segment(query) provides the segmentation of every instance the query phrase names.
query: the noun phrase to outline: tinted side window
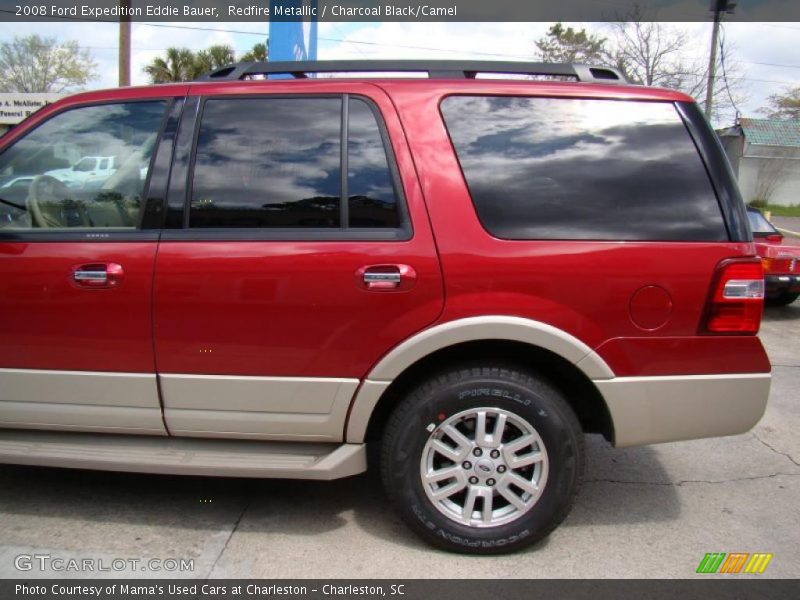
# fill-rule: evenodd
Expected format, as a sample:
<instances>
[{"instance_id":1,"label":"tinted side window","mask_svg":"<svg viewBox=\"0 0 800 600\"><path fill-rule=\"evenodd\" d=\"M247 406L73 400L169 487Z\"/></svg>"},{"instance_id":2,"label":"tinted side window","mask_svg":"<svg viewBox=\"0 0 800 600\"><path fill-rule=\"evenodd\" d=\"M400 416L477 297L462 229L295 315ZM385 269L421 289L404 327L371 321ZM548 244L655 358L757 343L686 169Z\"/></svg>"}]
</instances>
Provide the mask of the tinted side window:
<instances>
[{"instance_id":1,"label":"tinted side window","mask_svg":"<svg viewBox=\"0 0 800 600\"><path fill-rule=\"evenodd\" d=\"M136 228L143 205L142 196L151 157L166 105L165 101L151 101L78 107L55 115L6 149L0 156L0 230L54 230L80 228Z\"/></svg>"},{"instance_id":2,"label":"tinted side window","mask_svg":"<svg viewBox=\"0 0 800 600\"><path fill-rule=\"evenodd\" d=\"M599 100L504 97L447 97L442 104L443 114L481 223L492 234L505 239L683 240L719 241L728 239L720 209L703 164L674 105L667 103Z\"/></svg>"},{"instance_id":3,"label":"tinted side window","mask_svg":"<svg viewBox=\"0 0 800 600\"><path fill-rule=\"evenodd\" d=\"M358 99L351 99L349 104L348 145L348 179L347 183L350 227L400 227L400 222L396 194L380 130L375 116L367 103Z\"/></svg>"},{"instance_id":4,"label":"tinted side window","mask_svg":"<svg viewBox=\"0 0 800 600\"><path fill-rule=\"evenodd\" d=\"M292 99L288 98L228 98L209 100L205 103L198 136L191 201L190 227L255 227L264 228L287 227L339 227L341 182L340 157L341 99L333 98Z\"/></svg>"}]
</instances>

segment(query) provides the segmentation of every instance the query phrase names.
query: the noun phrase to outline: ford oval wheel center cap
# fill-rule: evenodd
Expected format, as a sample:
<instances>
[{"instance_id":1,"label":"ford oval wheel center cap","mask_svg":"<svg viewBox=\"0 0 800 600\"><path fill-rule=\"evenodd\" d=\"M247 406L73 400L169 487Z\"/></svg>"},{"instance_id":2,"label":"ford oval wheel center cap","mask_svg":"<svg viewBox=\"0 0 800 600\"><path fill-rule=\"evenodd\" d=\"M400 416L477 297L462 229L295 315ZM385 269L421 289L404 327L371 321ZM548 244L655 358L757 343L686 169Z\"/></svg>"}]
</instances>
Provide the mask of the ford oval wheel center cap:
<instances>
[{"instance_id":1,"label":"ford oval wheel center cap","mask_svg":"<svg viewBox=\"0 0 800 600\"><path fill-rule=\"evenodd\" d=\"M489 459L480 459L475 465L474 470L477 476L483 478L487 477L495 473L496 467L493 460Z\"/></svg>"}]
</instances>

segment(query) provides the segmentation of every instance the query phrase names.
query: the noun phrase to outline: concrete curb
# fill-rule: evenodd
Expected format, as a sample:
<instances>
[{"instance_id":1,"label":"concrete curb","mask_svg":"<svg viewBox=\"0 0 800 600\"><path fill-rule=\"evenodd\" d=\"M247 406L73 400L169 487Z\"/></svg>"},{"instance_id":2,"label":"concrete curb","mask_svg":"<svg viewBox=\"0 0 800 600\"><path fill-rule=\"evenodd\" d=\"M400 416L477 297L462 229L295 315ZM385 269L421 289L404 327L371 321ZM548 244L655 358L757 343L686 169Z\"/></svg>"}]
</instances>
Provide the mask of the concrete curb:
<instances>
[{"instance_id":1,"label":"concrete curb","mask_svg":"<svg viewBox=\"0 0 800 600\"><path fill-rule=\"evenodd\" d=\"M784 234L795 237L799 237L800 239L800 232L796 232L778 227L775 227L778 231Z\"/></svg>"}]
</instances>

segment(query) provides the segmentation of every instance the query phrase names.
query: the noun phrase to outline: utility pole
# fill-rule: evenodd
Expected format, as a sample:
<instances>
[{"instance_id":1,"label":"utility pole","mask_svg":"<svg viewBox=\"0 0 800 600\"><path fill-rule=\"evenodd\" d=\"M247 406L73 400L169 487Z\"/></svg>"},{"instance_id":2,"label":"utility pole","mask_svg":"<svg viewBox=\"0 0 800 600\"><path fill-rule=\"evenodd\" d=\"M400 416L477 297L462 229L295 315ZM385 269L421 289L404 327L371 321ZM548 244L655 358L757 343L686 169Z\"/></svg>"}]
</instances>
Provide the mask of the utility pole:
<instances>
[{"instance_id":1,"label":"utility pole","mask_svg":"<svg viewBox=\"0 0 800 600\"><path fill-rule=\"evenodd\" d=\"M710 52L705 107L705 116L709 121L711 118L715 77L719 31L723 11L732 14L737 2L729 0L711 0L710 9L714 14L714 19Z\"/></svg>"},{"instance_id":2,"label":"utility pole","mask_svg":"<svg viewBox=\"0 0 800 600\"><path fill-rule=\"evenodd\" d=\"M119 4L121 11L119 26L119 43L118 66L118 83L120 87L130 86L130 69L131 47L131 22L128 14L130 7L130 0L119 0Z\"/></svg>"}]
</instances>

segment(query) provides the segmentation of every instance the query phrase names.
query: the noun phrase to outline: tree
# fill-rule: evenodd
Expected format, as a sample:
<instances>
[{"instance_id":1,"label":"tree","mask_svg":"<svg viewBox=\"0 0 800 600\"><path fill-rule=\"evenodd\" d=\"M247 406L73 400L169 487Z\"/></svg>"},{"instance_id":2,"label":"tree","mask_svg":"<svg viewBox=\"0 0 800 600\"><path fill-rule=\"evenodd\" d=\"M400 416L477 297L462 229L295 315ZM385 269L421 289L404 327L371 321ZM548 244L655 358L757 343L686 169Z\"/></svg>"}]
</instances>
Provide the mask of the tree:
<instances>
[{"instance_id":1,"label":"tree","mask_svg":"<svg viewBox=\"0 0 800 600\"><path fill-rule=\"evenodd\" d=\"M800 119L800 86L794 87L787 87L782 94L772 94L768 98L769 107L760 109L759 112L773 119L791 119L796 120Z\"/></svg>"},{"instance_id":2,"label":"tree","mask_svg":"<svg viewBox=\"0 0 800 600\"><path fill-rule=\"evenodd\" d=\"M265 62L268 58L268 40L267 43L256 43L250 51L241 56L240 60L244 62Z\"/></svg>"},{"instance_id":3,"label":"tree","mask_svg":"<svg viewBox=\"0 0 800 600\"><path fill-rule=\"evenodd\" d=\"M194 58L193 73L192 79L210 71L235 62L235 53L232 47L225 45L214 45L205 50L199 51Z\"/></svg>"},{"instance_id":4,"label":"tree","mask_svg":"<svg viewBox=\"0 0 800 600\"><path fill-rule=\"evenodd\" d=\"M230 46L226 45L215 45L203 50L194 52L186 48L168 48L164 57L156 57L143 69L149 76L152 83L162 83L187 81L196 79L203 74L223 66L236 62L235 50ZM268 43L266 44L257 44L247 53L238 60L245 61L266 61L268 53Z\"/></svg>"},{"instance_id":5,"label":"tree","mask_svg":"<svg viewBox=\"0 0 800 600\"><path fill-rule=\"evenodd\" d=\"M171 47L167 49L165 57L157 57L152 60L150 64L144 67L144 71L149 75L152 83L156 84L163 83L187 81L195 78L195 56L189 49Z\"/></svg>"},{"instance_id":6,"label":"tree","mask_svg":"<svg viewBox=\"0 0 800 600\"><path fill-rule=\"evenodd\" d=\"M81 49L76 41L67 41L59 43L55 38L45 38L33 34L25 37L14 37L13 41L0 43L0 91L13 92L42 93L46 92L59 93L83 86L96 77L96 65L87 49Z\"/></svg>"},{"instance_id":7,"label":"tree","mask_svg":"<svg viewBox=\"0 0 800 600\"><path fill-rule=\"evenodd\" d=\"M604 62L606 58L606 39L587 32L586 29L576 30L571 27L564 28L563 24L559 22L552 25L545 36L534 42L539 52L539 60L546 62L556 62L596 64Z\"/></svg>"},{"instance_id":8,"label":"tree","mask_svg":"<svg viewBox=\"0 0 800 600\"><path fill-rule=\"evenodd\" d=\"M629 81L643 85L664 87L681 91L695 98L701 109L705 110L705 95L708 77L708 61L705 55L688 61L683 57L686 47L691 44L687 33L661 22L647 21L639 9L635 7L625 20L613 23L611 27L614 32L611 54L614 66L620 69ZM731 46L723 44L717 54L716 77L712 100L712 114L717 118L736 109L737 104L742 102L741 88L743 80Z\"/></svg>"},{"instance_id":9,"label":"tree","mask_svg":"<svg viewBox=\"0 0 800 600\"><path fill-rule=\"evenodd\" d=\"M630 81L649 86L660 86L680 89L685 84L685 78L692 70L679 59L680 53L687 43L687 35L682 31L670 29L660 23L634 20L614 23L613 27L615 32L614 47L611 53L615 64Z\"/></svg>"},{"instance_id":10,"label":"tree","mask_svg":"<svg viewBox=\"0 0 800 600\"><path fill-rule=\"evenodd\" d=\"M683 56L690 41L684 31L654 20L649 20L640 8L635 8L608 25L610 35L605 37L590 30L566 28L560 23L555 23L544 37L535 42L540 60L560 62L583 62L591 64L606 64L618 68L629 81L639 84L676 89L694 97L703 109L708 71L707 59L701 58L686 60ZM724 113L729 113L741 101L740 90L743 81L731 47L723 44L717 63L717 83L714 89L713 103L714 115L718 118Z\"/></svg>"}]
</instances>

